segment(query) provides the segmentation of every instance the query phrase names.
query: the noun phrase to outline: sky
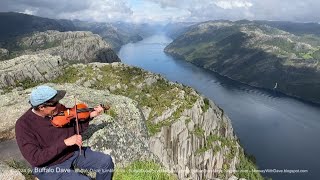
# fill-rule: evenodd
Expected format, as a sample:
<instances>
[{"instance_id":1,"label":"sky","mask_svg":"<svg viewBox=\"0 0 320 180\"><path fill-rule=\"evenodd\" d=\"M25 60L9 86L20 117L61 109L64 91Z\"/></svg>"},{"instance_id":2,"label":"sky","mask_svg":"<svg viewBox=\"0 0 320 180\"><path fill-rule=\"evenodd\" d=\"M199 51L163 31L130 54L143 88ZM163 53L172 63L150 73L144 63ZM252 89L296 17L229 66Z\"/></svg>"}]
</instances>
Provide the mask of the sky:
<instances>
[{"instance_id":1,"label":"sky","mask_svg":"<svg viewBox=\"0 0 320 180\"><path fill-rule=\"evenodd\" d=\"M86 21L107 22L123 21L128 22L165 22L198 22L210 20L238 20L242 19L255 20L276 20L302 22L320 22L320 0L0 0L0 12L16 12L57 19L77 19Z\"/></svg>"}]
</instances>

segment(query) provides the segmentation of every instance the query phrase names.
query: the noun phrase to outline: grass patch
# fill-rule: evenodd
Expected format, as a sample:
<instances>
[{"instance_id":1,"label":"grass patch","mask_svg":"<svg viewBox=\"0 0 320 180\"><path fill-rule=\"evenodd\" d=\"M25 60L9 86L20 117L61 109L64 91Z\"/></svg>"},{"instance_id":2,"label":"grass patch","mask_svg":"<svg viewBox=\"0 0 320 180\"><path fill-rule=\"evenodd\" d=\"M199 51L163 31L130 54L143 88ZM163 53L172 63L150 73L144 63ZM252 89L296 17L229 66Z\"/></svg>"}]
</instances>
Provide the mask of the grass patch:
<instances>
[{"instance_id":1,"label":"grass patch","mask_svg":"<svg viewBox=\"0 0 320 180\"><path fill-rule=\"evenodd\" d=\"M205 105L201 106L202 111L205 112L209 109L210 105L209 103L209 99L205 98L204 99L204 104Z\"/></svg>"},{"instance_id":2,"label":"grass patch","mask_svg":"<svg viewBox=\"0 0 320 180\"><path fill-rule=\"evenodd\" d=\"M196 126L193 132L193 134L200 138L203 137L204 137L205 133L204 135L205 131L203 129L197 126L197 128Z\"/></svg>"},{"instance_id":3,"label":"grass patch","mask_svg":"<svg viewBox=\"0 0 320 180\"><path fill-rule=\"evenodd\" d=\"M118 114L114 111L116 110L110 108L107 112L107 114L114 118L116 118Z\"/></svg>"},{"instance_id":4,"label":"grass patch","mask_svg":"<svg viewBox=\"0 0 320 180\"><path fill-rule=\"evenodd\" d=\"M65 69L63 74L51 82L56 83L74 83L76 82L83 83L90 80L91 88L99 89L103 90L106 89L110 90L113 94L125 96L137 101L140 107L146 106L152 108L147 122L147 127L150 134L154 134L160 131L162 126L167 126L171 124L180 117L182 112L186 109L192 108L198 97L197 95L193 93L193 89L189 87L183 86L169 82L160 76L147 74L149 73L137 67L131 67L121 64L115 65L108 64L101 67L94 67L93 65L77 66L70 66ZM154 125L151 121L155 118L161 116L163 112L174 107L175 106L180 107L174 112L172 119ZM183 100L179 99L177 95L183 90L185 95ZM148 85L145 81L148 78L153 78L154 82Z\"/></svg>"},{"instance_id":5,"label":"grass patch","mask_svg":"<svg viewBox=\"0 0 320 180\"><path fill-rule=\"evenodd\" d=\"M116 169L113 179L116 180L166 180L173 180L178 179L172 174L170 174L164 169L159 165L153 162L147 161L138 161L134 162L128 166L122 169Z\"/></svg>"},{"instance_id":6,"label":"grass patch","mask_svg":"<svg viewBox=\"0 0 320 180\"><path fill-rule=\"evenodd\" d=\"M312 55L308 53L303 55L302 54L302 58L307 59L312 59L314 57L310 56Z\"/></svg>"},{"instance_id":7,"label":"grass patch","mask_svg":"<svg viewBox=\"0 0 320 180\"><path fill-rule=\"evenodd\" d=\"M14 87L6 86L8 87L4 87L2 88L3 92L0 94L5 94L11 92L12 92L13 88Z\"/></svg>"},{"instance_id":8,"label":"grass patch","mask_svg":"<svg viewBox=\"0 0 320 180\"><path fill-rule=\"evenodd\" d=\"M74 83L79 79L80 71L81 73L80 69L77 68L73 66L67 66L69 67L65 68L62 74L62 75L51 81L53 83Z\"/></svg>"},{"instance_id":9,"label":"grass patch","mask_svg":"<svg viewBox=\"0 0 320 180\"><path fill-rule=\"evenodd\" d=\"M186 120L185 118L185 124L187 125L189 125L187 124L191 122L191 118L187 118Z\"/></svg>"},{"instance_id":10,"label":"grass patch","mask_svg":"<svg viewBox=\"0 0 320 180\"><path fill-rule=\"evenodd\" d=\"M20 86L24 89L26 89L37 86L37 85L41 83L36 81L35 81L30 78L28 78L26 79L22 81L21 81L14 83L18 86Z\"/></svg>"},{"instance_id":11,"label":"grass patch","mask_svg":"<svg viewBox=\"0 0 320 180\"><path fill-rule=\"evenodd\" d=\"M2 89L2 93L0 94L5 94L11 92L12 92L13 89L17 87L22 87L23 89L27 89L33 87L34 87L40 84L40 82L32 80L31 78L26 78L25 80L19 81L15 81L14 85L10 86L6 86L2 88L0 89Z\"/></svg>"},{"instance_id":12,"label":"grass patch","mask_svg":"<svg viewBox=\"0 0 320 180\"><path fill-rule=\"evenodd\" d=\"M150 135L152 136L161 131L161 128L166 126L170 126L174 121L173 119L167 119L165 120L155 124L150 121L146 121L148 122L146 124Z\"/></svg>"},{"instance_id":13,"label":"grass patch","mask_svg":"<svg viewBox=\"0 0 320 180\"><path fill-rule=\"evenodd\" d=\"M205 147L200 147L202 148L198 148L195 153L197 155L203 154L205 152L211 148Z\"/></svg>"},{"instance_id":14,"label":"grass patch","mask_svg":"<svg viewBox=\"0 0 320 180\"><path fill-rule=\"evenodd\" d=\"M237 147L236 141L228 138L222 137L220 137L216 135L210 135L205 138L205 143L204 147L199 148L196 152L197 154L201 154L205 152L210 149L212 149L214 154L218 153L221 149L223 147L228 147L229 149L229 151L227 155L226 156L227 159L230 160L235 156L238 150ZM195 136L201 137L204 137L204 131L201 129L195 128L194 134L199 134ZM216 144L215 145L212 143L219 141L221 142L221 146L220 146Z\"/></svg>"},{"instance_id":15,"label":"grass patch","mask_svg":"<svg viewBox=\"0 0 320 180\"><path fill-rule=\"evenodd\" d=\"M236 169L238 170L235 175L239 178L243 178L253 180L262 180L264 179L261 175L260 173L253 171L257 169L259 169L258 168L253 161L248 158L245 153L241 152L239 156L240 160L240 162L236 165Z\"/></svg>"},{"instance_id":16,"label":"grass patch","mask_svg":"<svg viewBox=\"0 0 320 180\"><path fill-rule=\"evenodd\" d=\"M19 171L23 174L26 179L27 180L34 180L34 178L32 174L32 170L25 162L19 161L13 159L11 160L5 161L6 164L10 167Z\"/></svg>"}]
</instances>

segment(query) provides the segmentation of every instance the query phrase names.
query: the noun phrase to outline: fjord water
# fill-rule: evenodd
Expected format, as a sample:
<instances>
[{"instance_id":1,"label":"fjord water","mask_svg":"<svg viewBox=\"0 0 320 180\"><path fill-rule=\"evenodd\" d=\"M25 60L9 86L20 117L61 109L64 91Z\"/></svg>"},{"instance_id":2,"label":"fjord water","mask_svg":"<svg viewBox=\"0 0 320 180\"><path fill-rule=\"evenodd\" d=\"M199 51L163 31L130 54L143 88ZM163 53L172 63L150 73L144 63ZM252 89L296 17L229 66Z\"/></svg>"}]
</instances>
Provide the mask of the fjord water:
<instances>
[{"instance_id":1,"label":"fjord water","mask_svg":"<svg viewBox=\"0 0 320 180\"><path fill-rule=\"evenodd\" d=\"M246 152L255 156L260 171L268 170L272 171L268 173L261 173L265 177L270 177L275 180L312 179L320 179L320 143L318 139L320 136L320 106L310 103L301 101L291 97L271 91L255 88L242 84L195 66L185 61L177 59L165 54L162 50L173 40L163 34L157 34L136 43L131 43L123 46L119 52L119 56L123 63L139 67L152 72L160 74L167 78L168 80L181 83L192 87L205 96L213 101L224 110L231 120L235 132ZM307 170L308 172L294 172L284 172L284 170Z\"/></svg>"}]
</instances>

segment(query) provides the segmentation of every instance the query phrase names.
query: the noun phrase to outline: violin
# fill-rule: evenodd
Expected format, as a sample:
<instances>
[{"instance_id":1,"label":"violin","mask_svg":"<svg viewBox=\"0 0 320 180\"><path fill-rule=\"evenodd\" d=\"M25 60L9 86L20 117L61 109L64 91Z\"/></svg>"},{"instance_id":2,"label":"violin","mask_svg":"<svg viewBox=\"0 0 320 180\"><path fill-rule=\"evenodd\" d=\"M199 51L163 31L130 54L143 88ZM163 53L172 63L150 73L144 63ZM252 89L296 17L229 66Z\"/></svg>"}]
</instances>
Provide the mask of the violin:
<instances>
[{"instance_id":1,"label":"violin","mask_svg":"<svg viewBox=\"0 0 320 180\"><path fill-rule=\"evenodd\" d=\"M80 103L71 108L66 108L65 106L61 106L60 112L56 115L51 118L51 124L56 127L63 127L71 122L72 120L77 119L80 121L82 121L86 120L90 117L90 113L95 110L93 109L95 108L88 108L88 106L86 104ZM107 105L101 105L101 106L104 110L105 111L111 108Z\"/></svg>"}]
</instances>

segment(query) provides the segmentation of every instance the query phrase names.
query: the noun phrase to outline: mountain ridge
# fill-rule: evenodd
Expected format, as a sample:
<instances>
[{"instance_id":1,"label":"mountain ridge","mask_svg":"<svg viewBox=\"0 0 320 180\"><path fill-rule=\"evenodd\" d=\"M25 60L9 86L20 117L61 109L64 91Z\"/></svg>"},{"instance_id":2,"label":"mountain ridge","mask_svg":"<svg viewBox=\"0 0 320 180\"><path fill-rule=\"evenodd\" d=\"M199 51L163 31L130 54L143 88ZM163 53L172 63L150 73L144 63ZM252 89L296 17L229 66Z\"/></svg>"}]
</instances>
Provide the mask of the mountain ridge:
<instances>
[{"instance_id":1,"label":"mountain ridge","mask_svg":"<svg viewBox=\"0 0 320 180\"><path fill-rule=\"evenodd\" d=\"M313 35L306 35L298 36L282 30L263 24L259 24L249 21L238 21L234 22L228 21L210 21L198 24L189 28L187 32L181 35L165 48L165 52L177 57L184 59L201 67L208 69L235 80L254 86L269 89L273 89L276 83L278 84L276 91L278 91L310 101L316 102L320 102L320 97L317 92L320 89L318 77L320 77L319 67L320 51L320 37Z\"/></svg>"},{"instance_id":2,"label":"mountain ridge","mask_svg":"<svg viewBox=\"0 0 320 180\"><path fill-rule=\"evenodd\" d=\"M62 32L76 30L76 28L72 23L70 20L59 20L40 17L31 15L13 12L0 12L0 26L2 27L0 30L0 42L7 41L11 41L17 37L23 35L27 35L31 33L36 31L57 30Z\"/></svg>"},{"instance_id":3,"label":"mountain ridge","mask_svg":"<svg viewBox=\"0 0 320 180\"><path fill-rule=\"evenodd\" d=\"M72 31L90 31L101 36L105 40L112 45L112 48L116 51L118 51L122 45L131 42L135 42L142 39L134 29L129 26L124 27L124 28L116 23L93 23L82 21L77 20L55 19L46 18L37 16L14 12L0 12L0 26L2 27L0 30L0 48L8 49L13 42L26 36L29 36L36 32L45 32L43 31L53 30L61 32Z\"/></svg>"}]
</instances>

